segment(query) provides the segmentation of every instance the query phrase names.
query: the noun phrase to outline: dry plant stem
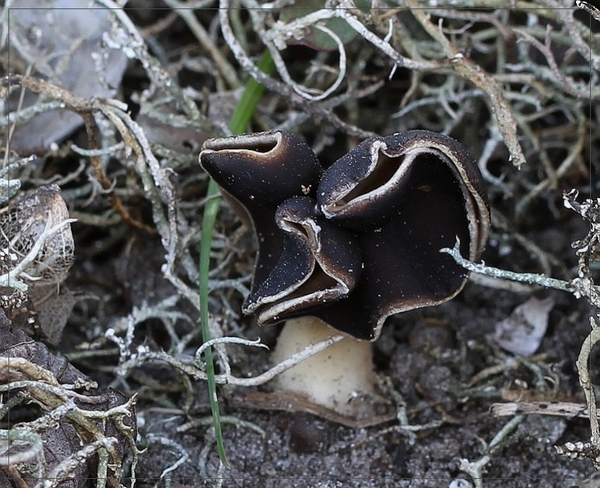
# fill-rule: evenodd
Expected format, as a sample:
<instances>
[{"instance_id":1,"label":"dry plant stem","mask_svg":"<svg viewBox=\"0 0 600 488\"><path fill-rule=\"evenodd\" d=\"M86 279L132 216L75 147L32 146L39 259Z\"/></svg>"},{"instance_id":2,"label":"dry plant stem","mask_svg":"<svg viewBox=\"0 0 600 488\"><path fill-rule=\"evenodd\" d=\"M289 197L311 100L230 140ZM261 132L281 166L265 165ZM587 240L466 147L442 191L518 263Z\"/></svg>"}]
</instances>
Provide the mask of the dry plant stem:
<instances>
[{"instance_id":1,"label":"dry plant stem","mask_svg":"<svg viewBox=\"0 0 600 488\"><path fill-rule=\"evenodd\" d=\"M24 279L30 280L25 272L28 266L35 261L46 241L59 232L64 227L76 221L75 219L66 219L53 227L49 228L47 224L44 230L27 255L20 261L18 265L5 274L0 276L0 286L11 288L21 291L27 291L29 285L25 283Z\"/></svg>"},{"instance_id":2,"label":"dry plant stem","mask_svg":"<svg viewBox=\"0 0 600 488\"><path fill-rule=\"evenodd\" d=\"M196 38L212 59L221 75L227 83L230 88L238 88L241 84L239 79L235 70L215 45L208 33L200 23L196 17L193 9L189 8L188 3L175 0L165 0L165 3L175 11L185 22ZM208 1L206 7L214 2ZM197 5L195 9L202 8Z\"/></svg>"},{"instance_id":3,"label":"dry plant stem","mask_svg":"<svg viewBox=\"0 0 600 488\"><path fill-rule=\"evenodd\" d=\"M93 154L90 157L90 163L96 178L103 189L111 192L109 196L111 203L124 222L134 227L152 234L156 233L155 229L140 222L133 218L123 204L120 198L112 191L114 186L104 171L102 160L99 155ZM90 148L93 152L99 150L99 146L96 137L96 126L93 115L90 112L81 114L84 120Z\"/></svg>"},{"instance_id":4,"label":"dry plant stem","mask_svg":"<svg viewBox=\"0 0 600 488\"><path fill-rule=\"evenodd\" d=\"M555 289L572 293L577 296L580 291L580 286L576 283L561 280L548 277L542 274L528 273L518 273L487 266L483 264L474 263L462 257L459 248L460 242L456 243L454 249L444 248L439 251L449 254L454 258L456 262L469 271L495 278L499 278ZM600 288L596 287L595 288L600 292Z\"/></svg>"},{"instance_id":5,"label":"dry plant stem","mask_svg":"<svg viewBox=\"0 0 600 488\"><path fill-rule=\"evenodd\" d=\"M7 392L19 389L29 389L30 397L39 400L42 404L49 398L59 398L59 401L53 406L59 406L60 402L67 401L68 396L67 392L63 386L53 386L37 379L32 380L16 380L4 384L0 384L0 392ZM10 357L11 363L14 358ZM71 392L70 396L74 396ZM0 365L1 368L4 365Z\"/></svg>"},{"instance_id":6,"label":"dry plant stem","mask_svg":"<svg viewBox=\"0 0 600 488\"><path fill-rule=\"evenodd\" d=\"M549 176L539 183L526 195L518 203L515 210L517 220L523 217L528 207L545 189L556 187L558 181L580 160L584 149L588 134L586 132L588 123L586 119L580 112L576 112L576 116L578 120L577 131L577 142L570 147L567 157L562 162L552 177Z\"/></svg>"},{"instance_id":7,"label":"dry plant stem","mask_svg":"<svg viewBox=\"0 0 600 488\"><path fill-rule=\"evenodd\" d=\"M98 464L97 483L97 487L102 488L106 486L108 466L107 465L108 460L103 455L103 453L113 451L118 444L117 438L102 438L88 444L62 461L51 471L47 474L47 479L35 485L35 488L55 488L64 483L64 480L72 477L74 472L82 465L86 463L93 455L98 454L100 460ZM111 483L111 486L116 488L118 485ZM118 479L119 473L113 473Z\"/></svg>"},{"instance_id":8,"label":"dry plant stem","mask_svg":"<svg viewBox=\"0 0 600 488\"><path fill-rule=\"evenodd\" d=\"M460 462L459 469L465 472L471 476L476 488L483 488L483 476L482 469L491 461L491 457L501 446L524 419L524 416L520 415L515 417L505 424L501 430L496 434L486 449L486 454L478 460L474 462L471 462L466 459L461 459Z\"/></svg>"},{"instance_id":9,"label":"dry plant stem","mask_svg":"<svg viewBox=\"0 0 600 488\"><path fill-rule=\"evenodd\" d=\"M177 453L180 457L168 467L163 470L160 476L160 479L164 479L166 475L174 471L189 459L189 454L183 446L168 438L154 434L149 434L145 437L148 444L157 444L165 447Z\"/></svg>"},{"instance_id":10,"label":"dry plant stem","mask_svg":"<svg viewBox=\"0 0 600 488\"><path fill-rule=\"evenodd\" d=\"M43 451L43 445L41 436L33 432L18 428L14 428L9 430L0 429L0 440L3 444L2 451L13 443L22 445L26 444L30 445L28 449L6 455L0 455L0 466L8 466L29 461L35 457L40 456Z\"/></svg>"},{"instance_id":11,"label":"dry plant stem","mask_svg":"<svg viewBox=\"0 0 600 488\"><path fill-rule=\"evenodd\" d=\"M589 415L591 434L591 441L594 446L600 447L600 429L599 420L597 414L596 399L594 391L594 387L590 377L589 366L591 363L591 355L593 348L600 340L600 329L594 318L590 317L591 330L589 334L583 342L578 358L576 363L579 375L579 380L585 395Z\"/></svg>"},{"instance_id":12,"label":"dry plant stem","mask_svg":"<svg viewBox=\"0 0 600 488\"><path fill-rule=\"evenodd\" d=\"M89 142L93 150L99 150L95 135L96 131L96 125L92 116L93 111L100 111L110 119L114 117L111 111L106 109L102 99L84 99L60 87L38 79L24 76L15 76L2 79L5 85L18 84L35 93L56 99L69 109L79 114L84 120ZM123 220L135 227L154 233L155 230L133 219L118 197L113 193L110 198L115 208ZM102 163L99 157L95 155L90 158L97 179L105 190L112 190L112 183L105 174ZM106 104L115 110L107 100ZM130 119L132 124L136 123Z\"/></svg>"},{"instance_id":13,"label":"dry plant stem","mask_svg":"<svg viewBox=\"0 0 600 488\"><path fill-rule=\"evenodd\" d=\"M215 375L215 380L217 384L225 384L245 387L261 385L271 380L277 375L310 357L324 350L333 344L343 340L345 336L337 335L311 345L265 372L253 378L240 378L227 374L223 374ZM140 350L132 358L119 365L117 373L124 376L128 370L132 368L137 367L144 362L155 360L158 361L163 361L175 368L197 380L201 380L205 381L208 378L204 370L196 366L184 363L163 352L154 352L147 350ZM228 338L222 338L222 343L227 343Z\"/></svg>"},{"instance_id":14,"label":"dry plant stem","mask_svg":"<svg viewBox=\"0 0 600 488\"><path fill-rule=\"evenodd\" d=\"M41 381L50 385L58 387L59 383L53 374L49 371L21 357L0 357L0 371L7 371L12 370L19 371L23 376L35 378L36 380Z\"/></svg>"},{"instance_id":15,"label":"dry plant stem","mask_svg":"<svg viewBox=\"0 0 600 488\"><path fill-rule=\"evenodd\" d=\"M243 70L247 73L259 83L265 86L267 89L284 97L295 106L314 117L322 118L349 135L362 139L374 136L375 134L344 122L336 115L322 106L316 103L310 103L295 94L295 92L286 84L278 81L262 72L245 52L242 46L233 32L229 18L229 10L230 8L228 0L219 0L219 17L221 30L226 43Z\"/></svg>"},{"instance_id":16,"label":"dry plant stem","mask_svg":"<svg viewBox=\"0 0 600 488\"><path fill-rule=\"evenodd\" d=\"M488 104L496 122L499 130L509 151L512 163L519 169L526 161L517 134L517 122L514 117L512 109L505 96L502 88L493 77L484 71L481 67L458 51L443 34L440 28L433 25L424 10L419 7L417 0L406 0L413 15L432 38L436 40L444 49L452 67L457 74L468 80L485 93Z\"/></svg>"},{"instance_id":17,"label":"dry plant stem","mask_svg":"<svg viewBox=\"0 0 600 488\"><path fill-rule=\"evenodd\" d=\"M506 416L514 416L519 414L528 415L544 415L560 417L564 417L569 419L576 418L589 418L589 413L587 407L580 403L554 401L550 402L546 401L518 401L520 402L495 403L490 406L490 411L492 415L497 417Z\"/></svg>"},{"instance_id":18,"label":"dry plant stem","mask_svg":"<svg viewBox=\"0 0 600 488\"><path fill-rule=\"evenodd\" d=\"M552 0L537 0L554 11L556 15L564 24L567 27L569 36L573 40L573 44L581 56L585 59L589 59L594 70L600 71L600 55L584 39L585 35L589 40L591 37L589 29L584 24L577 22L573 16L575 9L570 8L566 9L562 3Z\"/></svg>"},{"instance_id":19,"label":"dry plant stem","mask_svg":"<svg viewBox=\"0 0 600 488\"><path fill-rule=\"evenodd\" d=\"M154 84L166 90L173 98L190 119L195 121L202 126L210 125L200 113L195 104L181 89L178 84L172 80L170 75L160 64L156 59L149 54L144 40L136 27L127 15L126 11L114 2L110 0L94 0L99 4L104 6L109 9L124 31L123 39L113 40L118 44L114 46L128 49L128 51L132 51L137 59L141 62L144 69ZM121 42L125 43L119 46L117 46Z\"/></svg>"},{"instance_id":20,"label":"dry plant stem","mask_svg":"<svg viewBox=\"0 0 600 488\"><path fill-rule=\"evenodd\" d=\"M127 403L110 409L106 411L86 410L74 404L73 398L77 398L83 404L94 405L95 398L81 395L69 390L69 385L61 385L51 372L22 358L16 357L2 357L0 361L0 371L5 382L0 387L0 391L11 391L24 390L30 399L49 412L34 422L18 424L15 429L27 429L31 431L38 431L56 426L59 421L65 421L73 426L82 442L87 444L84 448L57 466L47 477L47 482L58 483L91 455L97 452L102 460L103 456L114 471L112 476L117 476L120 469L120 456L115 449L118 443L116 438L105 436L97 422L113 420L118 432L125 436L135 458L137 458L137 451L132 429L118 420L125 416L130 416L135 399L131 398ZM104 479L108 478L101 462L99 466L99 474L105 472ZM37 486L58 486L53 484L47 484Z\"/></svg>"}]
</instances>

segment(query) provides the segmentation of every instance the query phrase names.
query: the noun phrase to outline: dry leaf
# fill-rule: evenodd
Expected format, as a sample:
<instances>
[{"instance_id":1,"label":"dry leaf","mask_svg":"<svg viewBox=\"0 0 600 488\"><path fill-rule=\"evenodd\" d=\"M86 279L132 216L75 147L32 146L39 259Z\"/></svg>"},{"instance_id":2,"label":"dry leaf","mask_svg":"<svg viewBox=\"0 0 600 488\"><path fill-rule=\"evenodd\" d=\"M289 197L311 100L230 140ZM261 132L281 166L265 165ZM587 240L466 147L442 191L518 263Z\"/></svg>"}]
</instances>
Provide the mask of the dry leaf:
<instances>
[{"instance_id":1,"label":"dry leaf","mask_svg":"<svg viewBox=\"0 0 600 488\"><path fill-rule=\"evenodd\" d=\"M504 349L514 354L526 356L534 354L539 347L547 329L549 313L554 305L554 300L550 297L543 300L532 298L517 307L510 316L496 324L494 338L497 344Z\"/></svg>"}]
</instances>

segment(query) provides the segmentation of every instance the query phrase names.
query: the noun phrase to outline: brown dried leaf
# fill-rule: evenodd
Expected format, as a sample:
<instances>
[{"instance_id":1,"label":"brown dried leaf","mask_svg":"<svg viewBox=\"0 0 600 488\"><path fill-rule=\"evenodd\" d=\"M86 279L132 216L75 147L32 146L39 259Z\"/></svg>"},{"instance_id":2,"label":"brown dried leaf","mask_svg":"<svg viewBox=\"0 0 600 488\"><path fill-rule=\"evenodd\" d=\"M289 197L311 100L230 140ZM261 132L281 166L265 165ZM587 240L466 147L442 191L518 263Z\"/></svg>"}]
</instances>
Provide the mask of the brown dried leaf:
<instances>
[{"instance_id":1,"label":"brown dried leaf","mask_svg":"<svg viewBox=\"0 0 600 488\"><path fill-rule=\"evenodd\" d=\"M133 403L126 396L112 389L103 395L85 396L73 392L72 386L63 389L63 384L93 386L89 378L70 364L66 358L54 354L43 344L32 340L22 331L12 327L6 316L0 312L0 384L6 385L16 381L28 381L24 386L21 382L5 392L3 398L5 402L19 395L40 407L38 416L32 419L32 407L17 405L5 412L11 431L18 431L40 436L42 440L43 456L36 455L27 461L6 466L0 476L0 483L7 480L15 486L33 486L39 481L38 476L47 476L55 469L62 473L60 486L75 488L85 486L86 479L98 474L98 459L96 455L77 457L85 447L99 441L112 438L113 447L107 450L109 462L109 476L107 486L120 486L121 463L129 448L135 449L136 423ZM113 412L108 418L91 418L88 412L106 412L117 406L126 406L127 414ZM71 401L77 410L61 411ZM10 423L11 418L21 420L17 426ZM52 413L53 419L47 415Z\"/></svg>"},{"instance_id":2,"label":"brown dried leaf","mask_svg":"<svg viewBox=\"0 0 600 488\"><path fill-rule=\"evenodd\" d=\"M72 384L76 382L91 382L89 378L71 365L65 357L53 354L43 343L37 342L30 338L26 333L19 329L13 328L4 313L0 312L0 357L15 358L22 358L46 370L54 376L59 382Z\"/></svg>"}]
</instances>

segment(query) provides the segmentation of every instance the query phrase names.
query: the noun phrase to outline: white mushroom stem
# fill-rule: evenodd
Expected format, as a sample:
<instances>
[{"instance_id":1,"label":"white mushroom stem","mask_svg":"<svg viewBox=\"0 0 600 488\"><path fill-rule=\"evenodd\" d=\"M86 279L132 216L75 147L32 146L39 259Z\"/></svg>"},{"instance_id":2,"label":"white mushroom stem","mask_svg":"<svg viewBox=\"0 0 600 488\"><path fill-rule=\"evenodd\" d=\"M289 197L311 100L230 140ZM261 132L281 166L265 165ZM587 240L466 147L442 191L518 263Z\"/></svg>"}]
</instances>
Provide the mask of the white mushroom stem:
<instances>
[{"instance_id":1,"label":"white mushroom stem","mask_svg":"<svg viewBox=\"0 0 600 488\"><path fill-rule=\"evenodd\" d=\"M371 403L365 400L375 396L375 377L373 369L371 342L358 340L348 336L344 339L280 374L275 380L279 389L299 394L316 404L321 405L346 416L359 417ZM284 326L273 354L273 361L277 364L311 344L324 340L340 333L312 316L288 320Z\"/></svg>"}]
</instances>

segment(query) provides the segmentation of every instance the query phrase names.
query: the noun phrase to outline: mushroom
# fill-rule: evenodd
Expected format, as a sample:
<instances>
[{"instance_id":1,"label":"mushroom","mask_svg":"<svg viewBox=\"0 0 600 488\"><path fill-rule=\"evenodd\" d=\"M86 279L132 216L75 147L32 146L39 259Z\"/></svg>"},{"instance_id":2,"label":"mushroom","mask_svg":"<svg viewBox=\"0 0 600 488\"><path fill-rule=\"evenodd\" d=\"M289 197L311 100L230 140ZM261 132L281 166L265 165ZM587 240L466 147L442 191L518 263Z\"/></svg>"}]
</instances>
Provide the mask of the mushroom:
<instances>
[{"instance_id":1,"label":"mushroom","mask_svg":"<svg viewBox=\"0 0 600 488\"><path fill-rule=\"evenodd\" d=\"M284 245L278 261L274 266L272 272L255 291L250 294L244 305L243 313L256 315L260 324L272 324L299 315L306 315L309 311L348 296L355 287L362 269L362 260L358 238L354 233L329 222L317 212L315 200L309 197L296 197L285 201L278 206L275 215L275 220L278 226L284 233Z\"/></svg>"},{"instance_id":2,"label":"mushroom","mask_svg":"<svg viewBox=\"0 0 600 488\"><path fill-rule=\"evenodd\" d=\"M283 373L278 378L279 385L345 415L356 416L360 402L348 403L349 399L373 393L373 369L369 342L377 339L386 318L399 312L441 304L457 295L465 285L469 274L450 257L438 251L460 239L462 253L472 260L478 259L488 239L490 226L489 206L481 175L476 164L463 146L448 136L427 131L418 130L365 140L320 175L316 155L298 158L293 151L279 148L279 142L292 140L293 136L280 131L208 142L200 155L201 164L229 194L245 207L255 225L259 241L259 256L252 290L243 307L244 313L256 315L259 322L265 325L287 320L274 356L281 359L339 331L346 335L344 340ZM338 391L340 379L352 377L347 360L362 376L362 383ZM322 371L326 368L336 380L328 386L321 380L307 379L307 371ZM272 143L256 145L250 150L239 145L267 138ZM311 177L293 182L295 171ZM311 152L307 145L296 144L303 154ZM270 189L279 182L285 182L285 188ZM310 189L298 195L297 186ZM256 204L264 198L269 204Z\"/></svg>"},{"instance_id":3,"label":"mushroom","mask_svg":"<svg viewBox=\"0 0 600 488\"><path fill-rule=\"evenodd\" d=\"M253 290L260 286L278 259L283 247L283 234L277 225L274 217L277 206L285 200L295 196L314 195L317 184L322 173L322 169L316 156L309 146L298 137L290 133L282 131L271 131L261 133L222 138L208 139L203 145L200 155L200 164L215 181L238 215L255 229L259 245L259 250L254 271Z\"/></svg>"},{"instance_id":4,"label":"mushroom","mask_svg":"<svg viewBox=\"0 0 600 488\"><path fill-rule=\"evenodd\" d=\"M360 339L377 340L386 317L404 311L441 304L451 299L461 291L469 274L448 255L438 251L445 247L452 247L459 237L462 251L470 260L477 260L485 247L491 226L488 200L478 167L465 148L451 137L425 130L415 130L382 138L368 139L333 164L324 174L317 189L318 208L329 221L355 230L361 246L364 267L360 282L348 298L320 311L317 316L329 324Z\"/></svg>"}]
</instances>

